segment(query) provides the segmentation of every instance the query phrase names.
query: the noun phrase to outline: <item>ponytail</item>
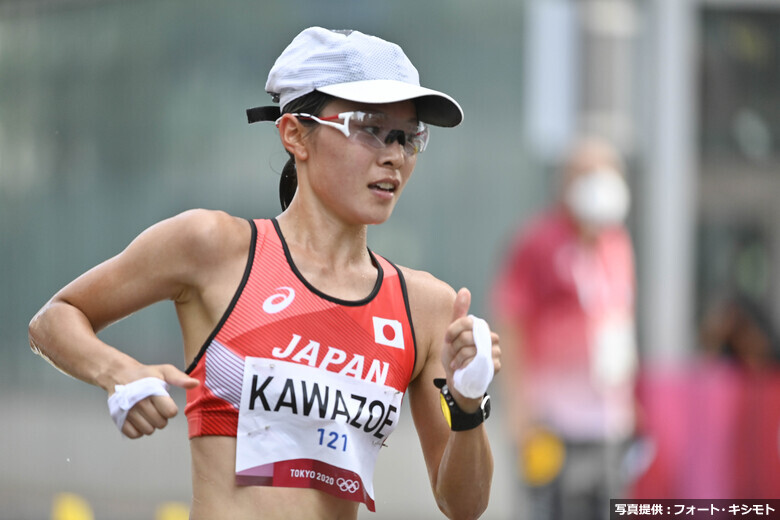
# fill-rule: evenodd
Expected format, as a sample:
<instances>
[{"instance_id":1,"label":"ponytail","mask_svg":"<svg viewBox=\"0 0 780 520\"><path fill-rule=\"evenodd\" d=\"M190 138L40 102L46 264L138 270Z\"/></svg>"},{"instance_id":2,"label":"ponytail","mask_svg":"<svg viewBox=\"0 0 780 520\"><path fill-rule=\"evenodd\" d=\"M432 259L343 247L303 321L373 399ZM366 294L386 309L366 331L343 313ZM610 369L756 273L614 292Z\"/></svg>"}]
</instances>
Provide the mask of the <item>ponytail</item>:
<instances>
[{"instance_id":1,"label":"ponytail","mask_svg":"<svg viewBox=\"0 0 780 520\"><path fill-rule=\"evenodd\" d=\"M291 153L282 171L279 186L279 194L282 211L283 211L288 207L292 200L297 189L297 175L294 156Z\"/></svg>"}]
</instances>

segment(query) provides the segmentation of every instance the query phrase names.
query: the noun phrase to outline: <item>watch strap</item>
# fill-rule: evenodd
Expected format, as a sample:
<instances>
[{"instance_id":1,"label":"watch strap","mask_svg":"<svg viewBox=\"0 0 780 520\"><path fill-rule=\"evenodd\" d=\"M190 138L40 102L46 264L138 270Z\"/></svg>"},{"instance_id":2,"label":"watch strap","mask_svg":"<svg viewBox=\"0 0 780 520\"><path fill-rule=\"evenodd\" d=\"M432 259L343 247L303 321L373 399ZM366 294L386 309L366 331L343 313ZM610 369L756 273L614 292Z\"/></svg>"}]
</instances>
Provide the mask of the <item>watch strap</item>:
<instances>
[{"instance_id":1,"label":"watch strap","mask_svg":"<svg viewBox=\"0 0 780 520\"><path fill-rule=\"evenodd\" d=\"M440 389L440 395L442 411L445 418L452 431L466 431L475 428L481 424L489 417L490 411L490 406L489 395L486 393L483 398L480 408L473 413L466 413L460 408L452 395L444 378L435 378L434 385Z\"/></svg>"}]
</instances>

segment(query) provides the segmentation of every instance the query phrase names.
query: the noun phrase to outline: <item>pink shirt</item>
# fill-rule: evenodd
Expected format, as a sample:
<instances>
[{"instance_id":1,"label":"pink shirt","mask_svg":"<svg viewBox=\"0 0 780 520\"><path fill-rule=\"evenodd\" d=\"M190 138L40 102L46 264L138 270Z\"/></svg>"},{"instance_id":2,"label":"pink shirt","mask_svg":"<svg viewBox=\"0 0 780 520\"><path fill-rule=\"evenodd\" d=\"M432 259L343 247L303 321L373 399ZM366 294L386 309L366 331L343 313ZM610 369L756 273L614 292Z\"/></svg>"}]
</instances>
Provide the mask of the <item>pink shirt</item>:
<instances>
[{"instance_id":1,"label":"pink shirt","mask_svg":"<svg viewBox=\"0 0 780 520\"><path fill-rule=\"evenodd\" d=\"M560 209L541 216L516 237L494 286L492 300L495 313L504 320L517 320L524 332L523 366L523 383L527 405L535 420L554 428L569 439L586 440L623 436L633 427L633 378L636 362L633 316L634 312L634 263L630 237L622 226L603 231L593 243L587 244L581 240L571 219Z\"/></svg>"}]
</instances>

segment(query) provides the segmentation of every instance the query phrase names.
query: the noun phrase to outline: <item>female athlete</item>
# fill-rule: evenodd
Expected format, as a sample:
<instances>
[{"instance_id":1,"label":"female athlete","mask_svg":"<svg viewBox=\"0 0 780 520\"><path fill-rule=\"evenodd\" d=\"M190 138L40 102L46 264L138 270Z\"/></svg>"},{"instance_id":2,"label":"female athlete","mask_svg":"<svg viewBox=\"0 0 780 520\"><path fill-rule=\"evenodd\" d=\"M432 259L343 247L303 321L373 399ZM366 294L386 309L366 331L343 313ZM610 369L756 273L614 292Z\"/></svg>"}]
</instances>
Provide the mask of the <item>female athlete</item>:
<instances>
[{"instance_id":1,"label":"female athlete","mask_svg":"<svg viewBox=\"0 0 780 520\"><path fill-rule=\"evenodd\" d=\"M166 390L172 385L186 389L193 490L192 519L356 519L360 502L374 511L373 469L378 453L399 419L401 400L406 391L437 504L448 518L477 518L487 506L494 464L483 421L490 415L487 394L467 397L458 391L455 373L478 359L477 319L468 315L469 290L457 291L425 272L399 267L367 248L367 226L388 220L428 140L427 124L453 127L462 121L461 107L449 96L420 86L417 72L398 45L355 31L332 31L314 27L301 32L276 60L265 88L280 105L247 110L249 121L274 121L290 160L281 177L282 213L273 219L244 220L219 211L191 210L149 227L118 255L93 268L59 291L30 322L30 347L61 370L107 391L112 418L125 436L135 439L163 428L178 410ZM95 333L112 323L161 299L174 301L183 337L186 372L169 365L145 365L100 340ZM488 332L486 343L491 374L501 366L497 335Z\"/></svg>"}]
</instances>

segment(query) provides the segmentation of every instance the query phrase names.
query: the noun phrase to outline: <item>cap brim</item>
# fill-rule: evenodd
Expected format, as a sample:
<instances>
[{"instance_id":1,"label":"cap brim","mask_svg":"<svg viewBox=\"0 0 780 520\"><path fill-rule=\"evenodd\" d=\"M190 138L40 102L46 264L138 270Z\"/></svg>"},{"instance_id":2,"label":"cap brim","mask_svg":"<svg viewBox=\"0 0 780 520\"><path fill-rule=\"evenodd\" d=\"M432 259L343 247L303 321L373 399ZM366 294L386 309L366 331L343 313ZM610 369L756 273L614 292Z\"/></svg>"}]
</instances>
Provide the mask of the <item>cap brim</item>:
<instances>
[{"instance_id":1,"label":"cap brim","mask_svg":"<svg viewBox=\"0 0 780 520\"><path fill-rule=\"evenodd\" d=\"M445 127L455 127L463 121L463 111L457 102L446 94L430 89L394 80L364 80L353 82L334 84L315 89L338 98L360 103L378 104L391 103L409 100L415 101L419 120L428 124Z\"/></svg>"}]
</instances>

